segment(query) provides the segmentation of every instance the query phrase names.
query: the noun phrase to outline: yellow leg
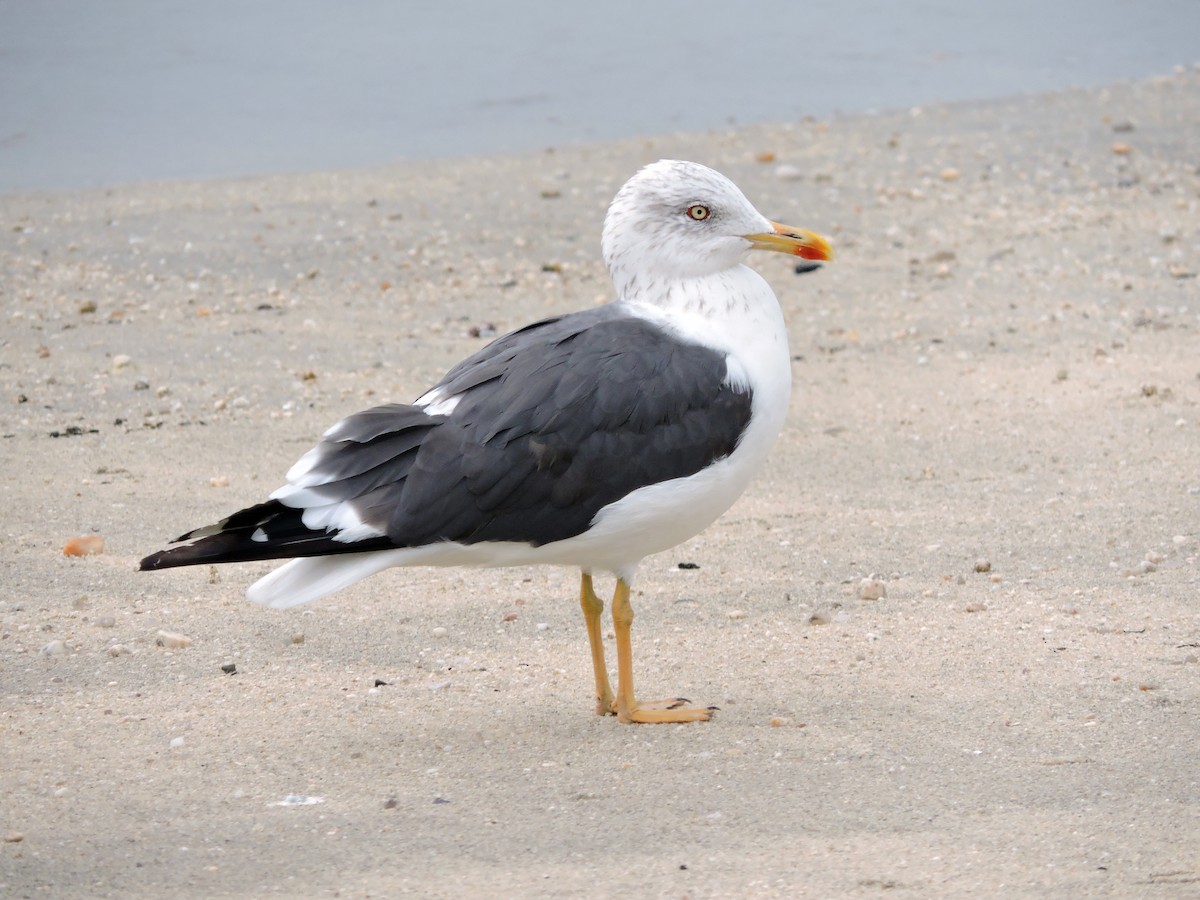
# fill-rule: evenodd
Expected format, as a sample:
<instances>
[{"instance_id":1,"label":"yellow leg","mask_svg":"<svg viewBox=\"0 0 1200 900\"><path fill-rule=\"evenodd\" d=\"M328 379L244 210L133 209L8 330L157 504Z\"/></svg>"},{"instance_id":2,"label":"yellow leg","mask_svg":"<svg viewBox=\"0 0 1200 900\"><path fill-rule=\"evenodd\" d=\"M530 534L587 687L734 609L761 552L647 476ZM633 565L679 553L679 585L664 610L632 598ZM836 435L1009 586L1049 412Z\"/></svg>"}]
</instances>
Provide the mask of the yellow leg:
<instances>
[{"instance_id":1,"label":"yellow leg","mask_svg":"<svg viewBox=\"0 0 1200 900\"><path fill-rule=\"evenodd\" d=\"M640 703L635 699L630 630L634 615L630 601L630 587L623 579L618 579L612 606L612 610L618 657L618 684L616 708L619 721L623 723L674 723L706 721L711 718L712 709L694 708L679 708L686 700L678 697L672 700Z\"/></svg>"},{"instance_id":2,"label":"yellow leg","mask_svg":"<svg viewBox=\"0 0 1200 900\"><path fill-rule=\"evenodd\" d=\"M607 673L601 630L601 616L603 609L603 603L594 592L591 574L584 572L581 578L580 601L587 629L593 665L596 690L596 711L600 716L614 713L614 697Z\"/></svg>"}]
</instances>

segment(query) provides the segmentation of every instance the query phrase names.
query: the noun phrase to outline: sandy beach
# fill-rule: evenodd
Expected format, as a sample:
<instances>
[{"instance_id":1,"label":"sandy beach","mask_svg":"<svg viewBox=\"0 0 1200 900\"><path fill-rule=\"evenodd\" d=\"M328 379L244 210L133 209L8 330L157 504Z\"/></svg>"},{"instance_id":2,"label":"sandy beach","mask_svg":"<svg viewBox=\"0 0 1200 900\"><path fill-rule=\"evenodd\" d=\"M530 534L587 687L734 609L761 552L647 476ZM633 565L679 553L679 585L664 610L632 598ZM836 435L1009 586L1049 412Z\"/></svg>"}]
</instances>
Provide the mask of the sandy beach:
<instances>
[{"instance_id":1,"label":"sandy beach","mask_svg":"<svg viewBox=\"0 0 1200 900\"><path fill-rule=\"evenodd\" d=\"M605 143L516 157L439 161L309 175L0 196L0 503L0 895L8 897L1186 897L1200 889L1200 70L1146 82L965 105ZM697 539L645 562L635 585L634 651L642 694L687 696L721 712L702 726L624 726L593 714L588 649L572 570L392 570L309 607L281 613L249 604L243 593L269 563L138 573L137 560L179 534L263 499L330 423L369 404L410 400L495 333L612 298L598 249L603 213L617 187L642 164L663 157L691 158L727 173L766 215L831 236L838 263L802 276L783 258L755 259L786 311L795 363L791 417L765 471L733 509ZM75 536L102 536L103 554L68 558L63 548Z\"/></svg>"}]
</instances>

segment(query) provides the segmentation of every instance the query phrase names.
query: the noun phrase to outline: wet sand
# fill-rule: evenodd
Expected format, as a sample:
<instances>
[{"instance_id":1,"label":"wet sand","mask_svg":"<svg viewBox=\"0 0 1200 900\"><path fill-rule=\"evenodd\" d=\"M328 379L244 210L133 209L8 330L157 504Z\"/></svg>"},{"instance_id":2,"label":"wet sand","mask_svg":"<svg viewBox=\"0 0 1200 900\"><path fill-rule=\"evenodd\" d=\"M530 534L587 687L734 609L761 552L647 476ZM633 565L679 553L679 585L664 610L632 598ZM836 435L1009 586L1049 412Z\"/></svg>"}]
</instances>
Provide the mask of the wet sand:
<instances>
[{"instance_id":1,"label":"wet sand","mask_svg":"<svg viewBox=\"0 0 1200 900\"><path fill-rule=\"evenodd\" d=\"M977 104L592 145L550 153L295 176L0 197L0 386L3 525L0 535L0 894L17 897L242 896L1186 896L1200 885L1200 600L1200 73L1190 70L1150 82ZM412 398L495 331L610 299L597 245L605 206L638 165L667 155L720 168L769 216L831 235L838 264L798 277L781 257L754 261L781 297L796 359L792 415L766 469L738 505L699 538L644 563L635 587L635 658L641 694L682 694L722 710L705 725L632 728L592 714L591 672L572 570L393 570L307 608L275 613L242 597L268 563L139 574L135 562L173 536L263 498L329 423L368 404ZM74 535L102 535L104 554L70 559L61 550ZM864 600L862 580L875 577L886 596Z\"/></svg>"}]
</instances>

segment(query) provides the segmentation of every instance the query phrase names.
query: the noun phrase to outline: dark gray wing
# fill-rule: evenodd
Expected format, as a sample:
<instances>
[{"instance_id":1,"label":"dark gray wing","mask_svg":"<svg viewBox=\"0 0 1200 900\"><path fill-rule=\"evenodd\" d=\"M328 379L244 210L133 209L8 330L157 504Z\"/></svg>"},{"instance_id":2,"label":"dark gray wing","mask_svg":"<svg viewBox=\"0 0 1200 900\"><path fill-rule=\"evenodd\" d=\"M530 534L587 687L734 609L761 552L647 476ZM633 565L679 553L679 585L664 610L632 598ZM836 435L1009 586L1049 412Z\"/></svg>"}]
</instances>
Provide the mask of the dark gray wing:
<instances>
[{"instance_id":1,"label":"dark gray wing","mask_svg":"<svg viewBox=\"0 0 1200 900\"><path fill-rule=\"evenodd\" d=\"M363 520L378 526L398 546L414 546L439 541L515 541L541 545L585 532L600 509L641 487L689 475L732 453L751 418L750 390L729 385L724 354L677 338L614 305L541 323L506 336L458 366L439 384L440 396L462 395L456 409L423 441L405 483L385 486L353 502Z\"/></svg>"},{"instance_id":2,"label":"dark gray wing","mask_svg":"<svg viewBox=\"0 0 1200 900\"><path fill-rule=\"evenodd\" d=\"M219 524L183 536L193 544L164 551L143 561L143 569L242 559L262 559L418 546L440 541L510 541L541 545L585 532L600 509L639 488L690 475L733 452L751 417L750 389L729 385L724 354L670 335L656 325L613 305L537 323L504 336L452 368L435 389L439 398L460 397L449 415L429 415L420 407L395 403L360 412L336 424L289 476L294 493L236 513ZM348 512L374 532L354 541L334 540L335 527ZM311 527L303 520L320 508L330 524Z\"/></svg>"}]
</instances>

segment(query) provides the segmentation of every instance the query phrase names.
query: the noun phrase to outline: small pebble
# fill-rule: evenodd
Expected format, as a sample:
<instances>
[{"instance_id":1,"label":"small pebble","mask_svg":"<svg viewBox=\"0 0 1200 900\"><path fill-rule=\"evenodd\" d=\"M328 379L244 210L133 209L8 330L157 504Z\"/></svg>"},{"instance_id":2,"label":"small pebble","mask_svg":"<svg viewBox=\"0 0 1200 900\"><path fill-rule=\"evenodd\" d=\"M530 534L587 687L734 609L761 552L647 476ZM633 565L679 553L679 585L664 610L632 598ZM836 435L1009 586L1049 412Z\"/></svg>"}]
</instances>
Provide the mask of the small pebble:
<instances>
[{"instance_id":1,"label":"small pebble","mask_svg":"<svg viewBox=\"0 0 1200 900\"><path fill-rule=\"evenodd\" d=\"M63 549L63 555L78 557L103 554L105 547L104 537L96 535L73 537L66 542Z\"/></svg>"},{"instance_id":2,"label":"small pebble","mask_svg":"<svg viewBox=\"0 0 1200 900\"><path fill-rule=\"evenodd\" d=\"M298 632L291 635L290 640L291 644L296 645L300 645L304 644L305 640L305 634Z\"/></svg>"},{"instance_id":3,"label":"small pebble","mask_svg":"<svg viewBox=\"0 0 1200 900\"><path fill-rule=\"evenodd\" d=\"M781 164L775 168L775 174L778 179L784 181L796 181L803 178L803 172L799 167L789 164Z\"/></svg>"},{"instance_id":4,"label":"small pebble","mask_svg":"<svg viewBox=\"0 0 1200 900\"><path fill-rule=\"evenodd\" d=\"M159 629L156 636L156 645L166 649L186 649L192 645L192 639L184 635Z\"/></svg>"},{"instance_id":5,"label":"small pebble","mask_svg":"<svg viewBox=\"0 0 1200 900\"><path fill-rule=\"evenodd\" d=\"M549 623L542 622L540 623L536 623L536 629L539 631L545 631L549 629Z\"/></svg>"},{"instance_id":6,"label":"small pebble","mask_svg":"<svg viewBox=\"0 0 1200 900\"><path fill-rule=\"evenodd\" d=\"M316 805L325 802L323 797L296 795L287 795L282 800L271 805L283 807Z\"/></svg>"},{"instance_id":7,"label":"small pebble","mask_svg":"<svg viewBox=\"0 0 1200 900\"><path fill-rule=\"evenodd\" d=\"M129 648L121 644L115 644L108 648L108 655L111 657L118 657L130 654Z\"/></svg>"},{"instance_id":8,"label":"small pebble","mask_svg":"<svg viewBox=\"0 0 1200 900\"><path fill-rule=\"evenodd\" d=\"M773 727L781 727L785 724L787 720L782 717L777 716L770 719L770 725Z\"/></svg>"},{"instance_id":9,"label":"small pebble","mask_svg":"<svg viewBox=\"0 0 1200 900\"><path fill-rule=\"evenodd\" d=\"M977 573L986 573L991 571L991 564L989 560L985 559L978 559L974 564L974 571Z\"/></svg>"},{"instance_id":10,"label":"small pebble","mask_svg":"<svg viewBox=\"0 0 1200 900\"><path fill-rule=\"evenodd\" d=\"M949 182L957 180L960 176L960 173L958 169L952 167L948 167L941 170L940 175L941 180Z\"/></svg>"},{"instance_id":11,"label":"small pebble","mask_svg":"<svg viewBox=\"0 0 1200 900\"><path fill-rule=\"evenodd\" d=\"M60 655L66 652L66 647L64 643L61 639L55 639L46 644L40 651L41 655L48 656L53 656Z\"/></svg>"},{"instance_id":12,"label":"small pebble","mask_svg":"<svg viewBox=\"0 0 1200 900\"><path fill-rule=\"evenodd\" d=\"M115 617L110 615L97 617L95 623L98 627L107 628L115 627Z\"/></svg>"},{"instance_id":13,"label":"small pebble","mask_svg":"<svg viewBox=\"0 0 1200 900\"><path fill-rule=\"evenodd\" d=\"M19 843L24 840L24 836L21 832L15 831L11 831L6 833L3 839L4 843Z\"/></svg>"},{"instance_id":14,"label":"small pebble","mask_svg":"<svg viewBox=\"0 0 1200 900\"><path fill-rule=\"evenodd\" d=\"M132 363L132 358L126 354L118 354L112 358L111 367L113 371L119 371L129 367Z\"/></svg>"},{"instance_id":15,"label":"small pebble","mask_svg":"<svg viewBox=\"0 0 1200 900\"><path fill-rule=\"evenodd\" d=\"M730 620L738 620L745 619L747 614L744 610L736 609L728 611L727 615Z\"/></svg>"},{"instance_id":16,"label":"small pebble","mask_svg":"<svg viewBox=\"0 0 1200 900\"><path fill-rule=\"evenodd\" d=\"M859 595L862 600L877 600L887 596L886 587L883 581L877 576L872 576L867 578L862 579L859 585Z\"/></svg>"},{"instance_id":17,"label":"small pebble","mask_svg":"<svg viewBox=\"0 0 1200 900\"><path fill-rule=\"evenodd\" d=\"M230 476L222 475L210 478L210 487L217 488L224 488L230 486Z\"/></svg>"},{"instance_id":18,"label":"small pebble","mask_svg":"<svg viewBox=\"0 0 1200 900\"><path fill-rule=\"evenodd\" d=\"M178 748L183 746L185 742L184 737L178 736L170 740L169 745L172 748Z\"/></svg>"},{"instance_id":19,"label":"small pebble","mask_svg":"<svg viewBox=\"0 0 1200 900\"><path fill-rule=\"evenodd\" d=\"M497 332L495 324L491 322L487 322L471 326L468 330L468 336L474 338L486 338L495 336Z\"/></svg>"},{"instance_id":20,"label":"small pebble","mask_svg":"<svg viewBox=\"0 0 1200 900\"><path fill-rule=\"evenodd\" d=\"M1111 148L1113 153L1119 155L1129 155L1132 151L1132 146L1127 143L1114 143Z\"/></svg>"},{"instance_id":21,"label":"small pebble","mask_svg":"<svg viewBox=\"0 0 1200 900\"><path fill-rule=\"evenodd\" d=\"M808 624L816 626L821 625L828 625L831 620L828 614L822 611L814 611L808 619Z\"/></svg>"},{"instance_id":22,"label":"small pebble","mask_svg":"<svg viewBox=\"0 0 1200 900\"><path fill-rule=\"evenodd\" d=\"M444 627L439 626L432 628L431 632L432 636L439 638L447 636L448 630Z\"/></svg>"},{"instance_id":23,"label":"small pebble","mask_svg":"<svg viewBox=\"0 0 1200 900\"><path fill-rule=\"evenodd\" d=\"M518 620L518 613L510 612L503 616L502 622L510 622Z\"/></svg>"}]
</instances>

